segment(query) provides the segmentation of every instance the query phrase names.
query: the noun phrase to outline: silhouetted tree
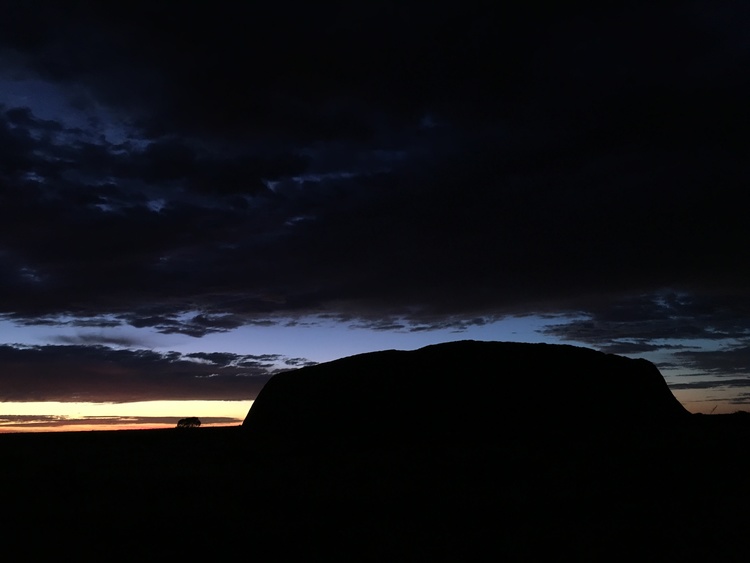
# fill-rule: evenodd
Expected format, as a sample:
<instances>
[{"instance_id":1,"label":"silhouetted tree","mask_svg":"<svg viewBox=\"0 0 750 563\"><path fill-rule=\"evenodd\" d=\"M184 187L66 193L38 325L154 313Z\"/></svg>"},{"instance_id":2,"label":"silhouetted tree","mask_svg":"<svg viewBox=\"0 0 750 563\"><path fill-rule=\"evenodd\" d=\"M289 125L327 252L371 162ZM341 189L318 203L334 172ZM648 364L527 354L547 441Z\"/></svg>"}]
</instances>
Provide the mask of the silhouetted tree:
<instances>
[{"instance_id":1,"label":"silhouetted tree","mask_svg":"<svg viewBox=\"0 0 750 563\"><path fill-rule=\"evenodd\" d=\"M189 428L200 427L201 421L196 417L188 417L178 421L176 428Z\"/></svg>"}]
</instances>

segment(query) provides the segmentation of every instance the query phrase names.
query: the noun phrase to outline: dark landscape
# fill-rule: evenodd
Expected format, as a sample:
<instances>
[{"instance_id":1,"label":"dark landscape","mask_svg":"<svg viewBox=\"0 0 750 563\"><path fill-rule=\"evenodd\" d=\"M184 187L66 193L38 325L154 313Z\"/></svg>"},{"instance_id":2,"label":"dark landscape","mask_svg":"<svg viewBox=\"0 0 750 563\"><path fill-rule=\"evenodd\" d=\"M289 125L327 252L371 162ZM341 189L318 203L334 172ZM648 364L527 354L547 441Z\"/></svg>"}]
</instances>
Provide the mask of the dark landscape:
<instances>
[{"instance_id":1,"label":"dark landscape","mask_svg":"<svg viewBox=\"0 0 750 563\"><path fill-rule=\"evenodd\" d=\"M308 558L347 556L355 560L430 559L433 554L469 560L479 555L535 560L541 558L610 559L614 556L723 559L746 551L750 415L691 415L675 400L654 364L571 346L465 341L408 351L385 351L351 357L276 375L262 390L241 427L0 435L3 533L12 543L20 538L27 558L38 550L74 554L204 555L259 558L266 551L303 553Z\"/></svg>"},{"instance_id":2,"label":"dark landscape","mask_svg":"<svg viewBox=\"0 0 750 563\"><path fill-rule=\"evenodd\" d=\"M750 1L734 0L643 2L316 2L3 0L0 15L0 405L0 430L109 429L89 431L0 434L0 536L6 560L114 563L124 560L436 561L722 561L747 556L750 484L750 362L750 226L747 201L750 145Z\"/></svg>"}]
</instances>

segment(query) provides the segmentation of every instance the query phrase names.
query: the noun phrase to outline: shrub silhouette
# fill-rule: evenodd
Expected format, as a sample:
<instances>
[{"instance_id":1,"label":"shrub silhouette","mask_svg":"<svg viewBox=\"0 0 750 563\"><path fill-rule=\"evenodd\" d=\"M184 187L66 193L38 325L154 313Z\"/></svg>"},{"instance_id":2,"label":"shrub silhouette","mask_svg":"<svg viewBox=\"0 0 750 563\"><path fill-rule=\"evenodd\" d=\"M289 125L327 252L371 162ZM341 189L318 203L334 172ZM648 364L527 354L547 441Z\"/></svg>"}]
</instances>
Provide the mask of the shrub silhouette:
<instances>
[{"instance_id":1,"label":"shrub silhouette","mask_svg":"<svg viewBox=\"0 0 750 563\"><path fill-rule=\"evenodd\" d=\"M189 428L200 427L201 421L196 417L188 417L178 421L176 428Z\"/></svg>"}]
</instances>

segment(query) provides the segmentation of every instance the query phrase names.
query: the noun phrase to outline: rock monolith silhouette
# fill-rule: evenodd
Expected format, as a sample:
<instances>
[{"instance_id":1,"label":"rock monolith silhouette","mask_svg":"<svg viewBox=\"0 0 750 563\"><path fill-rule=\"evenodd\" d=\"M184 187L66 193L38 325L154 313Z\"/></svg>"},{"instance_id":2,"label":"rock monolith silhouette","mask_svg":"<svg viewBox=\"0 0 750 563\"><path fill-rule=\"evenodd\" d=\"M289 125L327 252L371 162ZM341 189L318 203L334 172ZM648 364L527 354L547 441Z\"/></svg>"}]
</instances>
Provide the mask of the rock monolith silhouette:
<instances>
[{"instance_id":1,"label":"rock monolith silhouette","mask_svg":"<svg viewBox=\"0 0 750 563\"><path fill-rule=\"evenodd\" d=\"M632 427L642 429L684 420L690 415L672 394L658 369L650 362L567 345L502 342L462 341L429 346L413 351L391 350L362 354L274 375L260 392L242 425L257 439L289 444L352 446L396 442L422 444L448 440L472 441L546 432L603 432Z\"/></svg>"}]
</instances>

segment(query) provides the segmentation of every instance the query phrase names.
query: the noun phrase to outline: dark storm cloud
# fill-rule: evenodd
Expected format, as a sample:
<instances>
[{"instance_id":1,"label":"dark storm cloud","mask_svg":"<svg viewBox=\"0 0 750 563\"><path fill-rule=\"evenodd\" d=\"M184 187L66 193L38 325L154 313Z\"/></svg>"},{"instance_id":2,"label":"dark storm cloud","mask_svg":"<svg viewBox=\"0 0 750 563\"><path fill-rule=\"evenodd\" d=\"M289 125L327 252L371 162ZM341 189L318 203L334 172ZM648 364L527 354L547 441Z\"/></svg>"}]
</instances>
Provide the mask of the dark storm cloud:
<instances>
[{"instance_id":1,"label":"dark storm cloud","mask_svg":"<svg viewBox=\"0 0 750 563\"><path fill-rule=\"evenodd\" d=\"M123 402L165 399L189 399L246 400L253 399L272 374L291 365L305 363L302 359L273 355L247 356L231 354L182 354L175 352L161 354L153 351L115 349L101 345L55 345L28 347L4 345L0 347L0 378L2 391L0 401L56 401Z\"/></svg>"},{"instance_id":2,"label":"dark storm cloud","mask_svg":"<svg viewBox=\"0 0 750 563\"><path fill-rule=\"evenodd\" d=\"M78 113L106 107L124 139L102 136L105 125L75 126L37 116L36 109L7 105L0 115L0 263L0 310L20 322L63 314L92 318L107 313L126 323L196 336L287 316L320 313L388 330L460 329L507 314L569 312L588 318L547 333L594 344L617 339L612 350L650 351L655 339L732 337L749 327L742 307L749 270L744 191L750 177L745 161L748 84L745 71L750 48L741 31L748 9L735 2L665 3L646 9L616 2L593 10L506 8L488 13L472 2L447 7L383 1L331 8L286 2L265 6L220 2L198 8L155 2L106 6L84 2L64 10L50 2L13 3L0 25L0 68L9 76L32 76L56 85ZM694 300L675 314L645 298L664 288L679 290ZM697 302L704 302L710 312L698 315Z\"/></svg>"}]
</instances>

